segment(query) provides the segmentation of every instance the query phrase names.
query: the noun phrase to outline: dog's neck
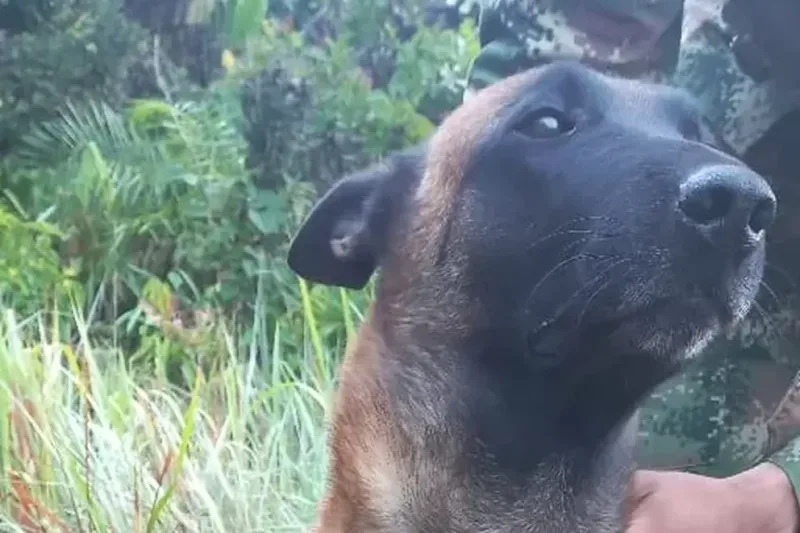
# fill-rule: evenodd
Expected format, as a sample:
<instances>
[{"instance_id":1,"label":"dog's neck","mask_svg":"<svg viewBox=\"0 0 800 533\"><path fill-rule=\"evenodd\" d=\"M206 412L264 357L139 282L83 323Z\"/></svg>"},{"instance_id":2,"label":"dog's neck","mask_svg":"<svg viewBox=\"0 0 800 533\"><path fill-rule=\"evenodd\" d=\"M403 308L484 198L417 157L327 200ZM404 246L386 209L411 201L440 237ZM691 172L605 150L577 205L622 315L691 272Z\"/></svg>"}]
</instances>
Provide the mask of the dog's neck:
<instances>
[{"instance_id":1,"label":"dog's neck","mask_svg":"<svg viewBox=\"0 0 800 533\"><path fill-rule=\"evenodd\" d=\"M632 466L637 424L632 419L642 398L670 374L642 354L614 355L600 338L578 345L564 365L543 369L532 363L514 331L490 329L477 334L456 335L437 329L434 317L426 317L424 308L416 307L416 313L398 317L398 307L382 308L378 299L374 323L385 346L382 352L382 369L391 375L390 397L404 430L417 445L434 453L446 453L452 461L463 461L463 472L495 494L518 490L556 490L569 494L573 512L587 517L593 513L585 508L606 497L613 499L621 494ZM610 364L596 365L592 372L576 380L583 362L603 359Z\"/></svg>"}]
</instances>

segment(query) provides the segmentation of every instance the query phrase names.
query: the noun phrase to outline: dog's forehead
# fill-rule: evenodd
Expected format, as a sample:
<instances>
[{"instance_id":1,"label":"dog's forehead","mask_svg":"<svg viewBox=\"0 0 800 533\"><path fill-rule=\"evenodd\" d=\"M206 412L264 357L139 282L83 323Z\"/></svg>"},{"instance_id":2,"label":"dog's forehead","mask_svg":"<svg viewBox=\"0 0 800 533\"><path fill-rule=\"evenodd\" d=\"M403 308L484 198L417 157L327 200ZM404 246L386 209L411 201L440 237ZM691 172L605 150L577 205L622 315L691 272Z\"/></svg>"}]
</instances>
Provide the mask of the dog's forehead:
<instances>
[{"instance_id":1,"label":"dog's forehead","mask_svg":"<svg viewBox=\"0 0 800 533\"><path fill-rule=\"evenodd\" d=\"M450 210L471 159L482 139L501 125L500 117L503 108L513 104L522 92L542 71L537 69L516 74L483 89L451 113L439 127L427 145L424 173L416 194L417 222L420 227L426 227L426 244L417 243L418 253L424 256L437 246L445 223L449 218Z\"/></svg>"},{"instance_id":2,"label":"dog's forehead","mask_svg":"<svg viewBox=\"0 0 800 533\"><path fill-rule=\"evenodd\" d=\"M440 205L447 203L454 195L462 179L471 158L482 139L496 131L502 124L502 111L518 102L537 87L545 75L551 74L552 68L548 66L529 70L510 76L479 91L450 114L439 127L428 144L425 172L419 194L420 199L434 199Z\"/></svg>"},{"instance_id":3,"label":"dog's forehead","mask_svg":"<svg viewBox=\"0 0 800 533\"><path fill-rule=\"evenodd\" d=\"M446 176L448 180L459 181L469 159L482 139L494 135L510 115L504 111L531 107L540 99L559 100L563 106L588 108L602 115L627 116L635 120L645 117L651 120L665 119L676 122L687 119L699 121L703 115L697 101L686 92L665 84L658 84L604 74L573 61L560 61L522 72L498 82L480 91L465 102L444 121L430 143L428 168L435 176Z\"/></svg>"},{"instance_id":4,"label":"dog's forehead","mask_svg":"<svg viewBox=\"0 0 800 533\"><path fill-rule=\"evenodd\" d=\"M650 118L669 117L678 120L686 119L699 120L702 115L702 111L698 102L688 93L677 88L664 84L659 84L630 79L602 76L603 91L608 95L605 103L607 112L616 111L620 114L643 113L651 113L655 115Z\"/></svg>"}]
</instances>

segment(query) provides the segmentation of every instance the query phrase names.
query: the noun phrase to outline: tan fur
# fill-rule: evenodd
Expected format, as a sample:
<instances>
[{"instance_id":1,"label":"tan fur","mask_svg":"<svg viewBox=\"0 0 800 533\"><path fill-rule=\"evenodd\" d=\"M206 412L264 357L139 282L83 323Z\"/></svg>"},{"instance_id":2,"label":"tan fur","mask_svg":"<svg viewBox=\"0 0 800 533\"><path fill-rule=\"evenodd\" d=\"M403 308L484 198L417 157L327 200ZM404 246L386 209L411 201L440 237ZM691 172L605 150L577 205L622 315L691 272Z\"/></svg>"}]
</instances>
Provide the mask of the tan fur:
<instances>
[{"instance_id":1,"label":"tan fur","mask_svg":"<svg viewBox=\"0 0 800 533\"><path fill-rule=\"evenodd\" d=\"M417 193L418 211L419 215L416 220L416 233L423 236L412 252L416 254L418 259L430 259L434 257L450 215L449 211L477 143L491 131L494 118L501 107L514 99L521 88L536 72L524 72L505 79L478 92L447 117L432 138L424 176Z\"/></svg>"},{"instance_id":2,"label":"tan fur","mask_svg":"<svg viewBox=\"0 0 800 533\"><path fill-rule=\"evenodd\" d=\"M314 531L320 533L385 530L385 520L396 512L403 501L402 489L403 481L393 449L398 447L396 432L388 406L387 393L380 381L378 347L380 342L368 318L360 329L358 336L349 346L340 371L340 385L335 403L330 443L331 457L331 484L321 507L319 522ZM371 308L368 317L374 315Z\"/></svg>"},{"instance_id":3,"label":"tan fur","mask_svg":"<svg viewBox=\"0 0 800 533\"><path fill-rule=\"evenodd\" d=\"M558 461L544 462L529 486L513 502L483 493L474 493L470 480L458 473L463 453L459 427L445 417L448 380L445 370L404 367L403 372L415 373L409 381L420 389L408 391L404 403L392 405L386 383L382 379L380 364L399 356L390 352L380 337L376 320L389 321L413 352L413 328L418 321L432 321L455 336L468 328L479 311L473 302L460 301L445 314L437 308L413 309L402 308L408 303L403 298L386 304L379 317L373 304L355 339L349 345L340 372L340 382L332 418L330 483L322 503L314 533L387 533L415 531L539 531L529 517L537 515L563 532L579 526L569 512L571 502L564 498L565 485L551 482L561 476L565 466ZM417 194L411 237L403 244L418 266L433 259L440 245L452 205L475 148L483 136L491 133L498 110L515 98L536 72L527 72L508 78L477 93L448 117L431 140L423 180ZM602 506L603 495L583 507L596 529L619 518L613 506ZM454 288L460 275L459 261L450 258L447 293L432 301L458 297ZM386 279L385 284L394 284L401 293L408 280ZM436 517L436 524L417 522L419 516ZM430 434L441 440L431 443Z\"/></svg>"}]
</instances>

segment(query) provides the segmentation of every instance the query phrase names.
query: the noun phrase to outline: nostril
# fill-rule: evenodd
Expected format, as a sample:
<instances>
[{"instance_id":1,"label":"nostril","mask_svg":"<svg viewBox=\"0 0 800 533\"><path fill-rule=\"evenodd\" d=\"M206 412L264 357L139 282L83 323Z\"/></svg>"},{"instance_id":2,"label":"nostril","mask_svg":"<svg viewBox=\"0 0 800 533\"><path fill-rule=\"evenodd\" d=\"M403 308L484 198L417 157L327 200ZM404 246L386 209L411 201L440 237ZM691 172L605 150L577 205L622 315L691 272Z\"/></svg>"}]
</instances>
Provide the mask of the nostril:
<instances>
[{"instance_id":1,"label":"nostril","mask_svg":"<svg viewBox=\"0 0 800 533\"><path fill-rule=\"evenodd\" d=\"M697 188L682 199L679 204L680 210L692 221L698 224L707 225L725 218L731 210L734 203L734 193L728 188L720 185Z\"/></svg>"},{"instance_id":2,"label":"nostril","mask_svg":"<svg viewBox=\"0 0 800 533\"><path fill-rule=\"evenodd\" d=\"M749 228L755 233L759 233L767 229L774 221L776 214L776 203L771 199L763 199L757 203L751 214L748 224Z\"/></svg>"},{"instance_id":3,"label":"nostril","mask_svg":"<svg viewBox=\"0 0 800 533\"><path fill-rule=\"evenodd\" d=\"M696 227L708 239L722 239L726 235L738 238L745 232L751 237L760 237L774 222L777 210L777 202L771 188L763 178L744 167L731 165L712 165L690 175L686 181L680 185L680 194L676 208L683 216L683 222Z\"/></svg>"}]
</instances>

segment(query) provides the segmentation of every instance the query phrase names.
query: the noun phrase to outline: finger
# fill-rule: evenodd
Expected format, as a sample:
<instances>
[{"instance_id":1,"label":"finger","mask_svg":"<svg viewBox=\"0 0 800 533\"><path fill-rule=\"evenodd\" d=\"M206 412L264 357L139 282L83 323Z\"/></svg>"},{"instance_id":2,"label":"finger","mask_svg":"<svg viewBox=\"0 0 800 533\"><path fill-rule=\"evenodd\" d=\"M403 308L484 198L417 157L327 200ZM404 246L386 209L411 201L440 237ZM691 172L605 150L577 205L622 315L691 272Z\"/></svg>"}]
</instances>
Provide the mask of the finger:
<instances>
[{"instance_id":1,"label":"finger","mask_svg":"<svg viewBox=\"0 0 800 533\"><path fill-rule=\"evenodd\" d=\"M648 470L636 470L631 477L629 484L628 491L630 495L635 495L640 498L648 495L654 493L664 473L658 471Z\"/></svg>"},{"instance_id":2,"label":"finger","mask_svg":"<svg viewBox=\"0 0 800 533\"><path fill-rule=\"evenodd\" d=\"M658 484L658 476L653 472L644 470L635 471L630 480L625 500L625 510L626 516L631 517L635 516L636 510L643 502L647 498L655 492Z\"/></svg>"},{"instance_id":3,"label":"finger","mask_svg":"<svg viewBox=\"0 0 800 533\"><path fill-rule=\"evenodd\" d=\"M647 520L640 517L636 517L629 520L624 533L652 533L653 531L649 524Z\"/></svg>"}]
</instances>

